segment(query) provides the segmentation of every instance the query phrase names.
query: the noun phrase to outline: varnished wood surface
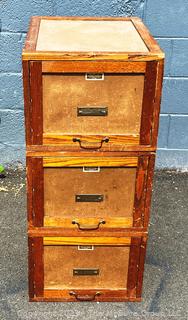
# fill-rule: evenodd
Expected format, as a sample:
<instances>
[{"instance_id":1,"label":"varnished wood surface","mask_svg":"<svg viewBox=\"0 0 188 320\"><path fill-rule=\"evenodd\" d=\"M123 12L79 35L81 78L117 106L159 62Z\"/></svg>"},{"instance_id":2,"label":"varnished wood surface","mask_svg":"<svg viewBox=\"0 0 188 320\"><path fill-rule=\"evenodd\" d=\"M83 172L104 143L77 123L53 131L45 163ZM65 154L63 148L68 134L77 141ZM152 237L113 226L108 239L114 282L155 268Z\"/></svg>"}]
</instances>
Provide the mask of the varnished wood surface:
<instances>
[{"instance_id":1,"label":"varnished wood surface","mask_svg":"<svg viewBox=\"0 0 188 320\"><path fill-rule=\"evenodd\" d=\"M113 236L115 237L44 237L43 240L43 244L46 245L88 245L86 244L95 245L120 245L118 246L130 245L131 241L131 239L126 237L117 237Z\"/></svg>"},{"instance_id":2,"label":"varnished wood surface","mask_svg":"<svg viewBox=\"0 0 188 320\"><path fill-rule=\"evenodd\" d=\"M136 227L116 228L117 229L107 228L87 231L75 229L75 230L67 228L58 227L57 225L54 229L54 227L31 227L33 226L29 227L28 232L29 237L43 237L47 236L48 237L52 236L59 237L112 237L114 236L119 237L133 237L131 236L140 237L147 237L148 233L147 228L143 227Z\"/></svg>"},{"instance_id":3,"label":"varnished wood surface","mask_svg":"<svg viewBox=\"0 0 188 320\"><path fill-rule=\"evenodd\" d=\"M156 146L157 144L158 133L159 123L160 108L161 104L162 90L163 79L164 69L164 60L162 60L157 63L157 70L156 81L155 92L155 96L154 100L155 100L153 116L152 131L152 146Z\"/></svg>"},{"instance_id":4,"label":"varnished wood surface","mask_svg":"<svg viewBox=\"0 0 188 320\"><path fill-rule=\"evenodd\" d=\"M138 161L138 165L136 174L135 191L134 207L133 216L133 225L134 227L138 227L143 226L143 221L145 213L145 199L147 196L146 192L147 174L147 169L148 165L149 157L145 156L140 156Z\"/></svg>"},{"instance_id":5,"label":"varnished wood surface","mask_svg":"<svg viewBox=\"0 0 188 320\"><path fill-rule=\"evenodd\" d=\"M127 290L106 290L102 289L100 290L101 295L96 297L92 302L102 301L111 302L129 302L127 301L134 302L140 302L142 298L132 298L127 296ZM58 302L78 302L74 296L70 296L70 290L44 290L44 296L38 297L30 298L30 301L43 302L47 302L51 301ZM93 295L97 292L97 288L96 290L92 290L88 288L87 290L72 290L79 294L87 296L88 295Z\"/></svg>"},{"instance_id":6,"label":"varnished wood surface","mask_svg":"<svg viewBox=\"0 0 188 320\"><path fill-rule=\"evenodd\" d=\"M122 149L122 144L121 146L117 146L117 148L112 150L101 150L101 149L97 151L81 150L77 148L71 149L65 149L67 148L60 146L62 145L43 145L42 148L38 145L30 145L26 146L26 156L29 157L47 157L51 156L56 157L62 157L66 156L71 157L79 156L81 155L85 157L89 157L93 155L96 157L107 156L111 156L115 157L122 156L132 156L147 155L154 154L156 148L154 147L143 146L125 145Z\"/></svg>"},{"instance_id":7,"label":"varnished wood surface","mask_svg":"<svg viewBox=\"0 0 188 320\"><path fill-rule=\"evenodd\" d=\"M43 122L43 116L42 112L43 108L42 95L42 63L40 62L39 62L34 61L30 62L30 93L31 107L30 105L31 111L26 115L31 118L31 127L26 127L26 130L31 130L31 143L34 144L40 145L42 144ZM25 107L27 108L30 106L26 105Z\"/></svg>"},{"instance_id":8,"label":"varnished wood surface","mask_svg":"<svg viewBox=\"0 0 188 320\"><path fill-rule=\"evenodd\" d=\"M156 60L151 62L147 62L145 77L144 91L143 100L142 115L141 120L140 139L140 143L144 145L151 145L152 141L152 134L153 116L154 110L155 96L156 84L157 68L157 64Z\"/></svg>"},{"instance_id":9,"label":"varnished wood surface","mask_svg":"<svg viewBox=\"0 0 188 320\"><path fill-rule=\"evenodd\" d=\"M111 157L110 159L107 157L92 157L85 159L87 158L79 157L71 158L67 157L62 158L54 157L44 157L43 160L43 166L46 167L81 167L85 166L90 167L98 167L96 166L103 167L101 166L108 167L117 167L115 166L124 167L136 167L138 163L138 159L135 157Z\"/></svg>"},{"instance_id":10,"label":"varnished wood surface","mask_svg":"<svg viewBox=\"0 0 188 320\"><path fill-rule=\"evenodd\" d=\"M99 228L101 229L112 228L124 228L131 227L132 225L132 217L117 217L104 216L103 218L106 222L105 224L101 224ZM76 224L72 224L73 218L65 218L53 217L45 216L44 219L44 227L60 227L68 229L74 229L78 230L78 226ZM80 225L90 226L95 225L97 225L100 219L98 218L76 218L75 220L80 223Z\"/></svg>"},{"instance_id":11,"label":"varnished wood surface","mask_svg":"<svg viewBox=\"0 0 188 320\"><path fill-rule=\"evenodd\" d=\"M43 61L42 64L42 72L45 73L65 73L69 72L78 73L84 72L85 73L91 73L95 72L102 73L136 73L134 74L141 73L145 73L146 67L146 62L139 62L109 61L111 62L105 61L92 61L92 63L87 61Z\"/></svg>"},{"instance_id":12,"label":"varnished wood surface","mask_svg":"<svg viewBox=\"0 0 188 320\"><path fill-rule=\"evenodd\" d=\"M133 298L136 297L137 281L139 266L140 248L141 242L141 238L137 238L133 236L131 239L131 244L129 258L128 276L127 285L127 290L128 296Z\"/></svg>"}]
</instances>

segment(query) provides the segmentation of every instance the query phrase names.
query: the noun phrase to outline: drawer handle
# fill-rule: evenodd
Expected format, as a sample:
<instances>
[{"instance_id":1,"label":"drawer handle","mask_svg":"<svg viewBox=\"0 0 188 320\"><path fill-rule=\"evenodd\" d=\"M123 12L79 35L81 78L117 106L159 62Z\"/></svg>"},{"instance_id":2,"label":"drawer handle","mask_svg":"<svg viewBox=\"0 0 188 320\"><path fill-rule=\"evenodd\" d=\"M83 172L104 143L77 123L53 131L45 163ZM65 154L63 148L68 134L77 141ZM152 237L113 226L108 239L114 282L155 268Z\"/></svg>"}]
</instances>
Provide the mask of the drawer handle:
<instances>
[{"instance_id":1,"label":"drawer handle","mask_svg":"<svg viewBox=\"0 0 188 320\"><path fill-rule=\"evenodd\" d=\"M75 300L82 301L92 301L96 299L94 298L101 295L101 293L99 292L94 293L96 294L90 295L80 295L73 291L70 291L69 293L70 295L75 297L77 299Z\"/></svg>"},{"instance_id":2,"label":"drawer handle","mask_svg":"<svg viewBox=\"0 0 188 320\"><path fill-rule=\"evenodd\" d=\"M72 222L72 224L76 224L80 230L97 230L101 224L105 224L106 222L106 221L102 219L102 220L99 221L98 224L94 225L83 225L85 224L81 225L78 221L74 220Z\"/></svg>"},{"instance_id":3,"label":"drawer handle","mask_svg":"<svg viewBox=\"0 0 188 320\"><path fill-rule=\"evenodd\" d=\"M72 142L73 141L74 142L78 142L80 146L80 148L85 149L100 149L105 141L105 143L108 143L109 142L109 138L107 137L104 138L100 140L102 141L98 142L95 142L99 145L97 146L84 146L83 143L84 142L86 141L81 141L81 139L79 138L73 138Z\"/></svg>"}]
</instances>

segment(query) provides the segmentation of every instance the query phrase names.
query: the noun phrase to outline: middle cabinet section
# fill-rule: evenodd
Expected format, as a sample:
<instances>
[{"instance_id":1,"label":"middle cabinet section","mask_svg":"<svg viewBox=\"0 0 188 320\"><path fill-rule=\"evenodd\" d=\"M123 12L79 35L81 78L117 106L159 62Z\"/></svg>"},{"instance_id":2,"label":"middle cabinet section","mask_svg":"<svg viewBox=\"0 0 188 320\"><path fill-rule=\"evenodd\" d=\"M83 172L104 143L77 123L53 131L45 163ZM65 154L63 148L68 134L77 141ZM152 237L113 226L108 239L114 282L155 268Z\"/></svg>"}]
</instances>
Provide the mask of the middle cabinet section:
<instances>
[{"instance_id":1,"label":"middle cabinet section","mask_svg":"<svg viewBox=\"0 0 188 320\"><path fill-rule=\"evenodd\" d=\"M146 193L150 188L150 168L153 161L153 156L134 156L116 156L108 157L104 156L86 157L28 157L27 161L28 167L28 202L32 204L29 214L30 225L37 227L62 227L84 231L97 230L101 230L105 228L119 228L142 227L147 225L147 205L150 200L150 192Z\"/></svg>"}]
</instances>

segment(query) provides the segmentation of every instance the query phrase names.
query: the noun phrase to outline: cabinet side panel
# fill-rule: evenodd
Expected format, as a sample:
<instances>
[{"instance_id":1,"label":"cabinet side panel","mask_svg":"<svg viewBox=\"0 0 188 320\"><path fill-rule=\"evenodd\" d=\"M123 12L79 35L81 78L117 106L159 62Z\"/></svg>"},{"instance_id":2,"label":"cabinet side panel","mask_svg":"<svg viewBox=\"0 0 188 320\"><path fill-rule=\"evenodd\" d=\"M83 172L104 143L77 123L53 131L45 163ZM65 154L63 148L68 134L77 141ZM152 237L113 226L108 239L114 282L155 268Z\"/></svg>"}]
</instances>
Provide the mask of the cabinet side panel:
<instances>
[{"instance_id":1,"label":"cabinet side panel","mask_svg":"<svg viewBox=\"0 0 188 320\"><path fill-rule=\"evenodd\" d=\"M153 119L152 138L152 146L156 146L157 144L158 133L159 123L159 118L161 102L162 90L163 79L164 69L164 60L160 60L157 64L157 77L156 82L155 99L155 103Z\"/></svg>"},{"instance_id":2,"label":"cabinet side panel","mask_svg":"<svg viewBox=\"0 0 188 320\"><path fill-rule=\"evenodd\" d=\"M140 143L143 145L151 145L152 132L153 118L155 102L156 81L157 75L157 61L148 61L147 64L145 76L144 87L143 103L142 108L141 126L140 135Z\"/></svg>"},{"instance_id":3,"label":"cabinet side panel","mask_svg":"<svg viewBox=\"0 0 188 320\"><path fill-rule=\"evenodd\" d=\"M141 241L140 254L139 265L138 270L137 287L136 294L137 298L140 298L142 293L143 278L144 274L144 268L146 252L147 239L144 236Z\"/></svg>"},{"instance_id":4,"label":"cabinet side panel","mask_svg":"<svg viewBox=\"0 0 188 320\"><path fill-rule=\"evenodd\" d=\"M32 161L32 169L33 189L33 225L37 227L41 227L43 226L44 212L44 183L43 164L43 159L41 158L33 158Z\"/></svg>"},{"instance_id":5,"label":"cabinet side panel","mask_svg":"<svg viewBox=\"0 0 188 320\"><path fill-rule=\"evenodd\" d=\"M150 214L151 201L152 193L152 187L154 171L155 161L155 155L153 154L154 155L150 155L149 159L148 168L147 182L146 191L145 210L144 221L143 226L146 227L148 226Z\"/></svg>"},{"instance_id":6,"label":"cabinet side panel","mask_svg":"<svg viewBox=\"0 0 188 320\"><path fill-rule=\"evenodd\" d=\"M140 250L141 238L139 238L133 237L131 240L131 245L130 249L129 262L128 276L127 287L128 296L131 298L137 297L136 296L137 285L138 269L140 253Z\"/></svg>"},{"instance_id":7,"label":"cabinet side panel","mask_svg":"<svg viewBox=\"0 0 188 320\"><path fill-rule=\"evenodd\" d=\"M25 122L26 145L31 145L31 110L30 91L30 79L29 62L27 61L23 61L22 64L23 82L24 100L24 106Z\"/></svg>"},{"instance_id":8,"label":"cabinet side panel","mask_svg":"<svg viewBox=\"0 0 188 320\"><path fill-rule=\"evenodd\" d=\"M32 132L32 136L31 143L33 144L40 145L42 144L43 124L43 113L42 108L43 110L42 103L42 62L37 62L31 61L30 64L30 88L32 105L31 124Z\"/></svg>"}]
</instances>

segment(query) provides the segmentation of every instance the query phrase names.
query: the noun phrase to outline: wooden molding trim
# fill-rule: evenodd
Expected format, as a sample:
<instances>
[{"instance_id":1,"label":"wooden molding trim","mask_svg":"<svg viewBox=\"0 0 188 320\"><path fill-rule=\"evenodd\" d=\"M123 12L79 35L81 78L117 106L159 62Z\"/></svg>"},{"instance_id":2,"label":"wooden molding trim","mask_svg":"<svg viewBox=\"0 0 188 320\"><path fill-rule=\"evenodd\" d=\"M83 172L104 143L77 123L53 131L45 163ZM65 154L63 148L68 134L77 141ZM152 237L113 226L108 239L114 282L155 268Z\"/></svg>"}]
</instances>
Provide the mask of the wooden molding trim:
<instances>
[{"instance_id":1,"label":"wooden molding trim","mask_svg":"<svg viewBox=\"0 0 188 320\"><path fill-rule=\"evenodd\" d=\"M98 245L116 245L120 246L129 245L131 244L131 238L125 237L44 237L43 240L43 244L46 245L83 245L87 244Z\"/></svg>"},{"instance_id":2,"label":"wooden molding trim","mask_svg":"<svg viewBox=\"0 0 188 320\"><path fill-rule=\"evenodd\" d=\"M135 62L113 61L110 62L106 61L92 61L92 63L87 61L43 61L42 64L42 72L45 73L83 73L95 72L116 73L145 73L146 67L146 62Z\"/></svg>"},{"instance_id":3,"label":"wooden molding trim","mask_svg":"<svg viewBox=\"0 0 188 320\"><path fill-rule=\"evenodd\" d=\"M46 167L81 167L86 166L90 167L95 166L104 166L117 167L115 166L124 167L137 167L138 163L138 158L136 157L110 157L112 158L104 157L93 157L91 156L90 158L80 157L74 157L76 158L68 157L59 158L57 157L44 157L43 160L43 166Z\"/></svg>"}]
</instances>

